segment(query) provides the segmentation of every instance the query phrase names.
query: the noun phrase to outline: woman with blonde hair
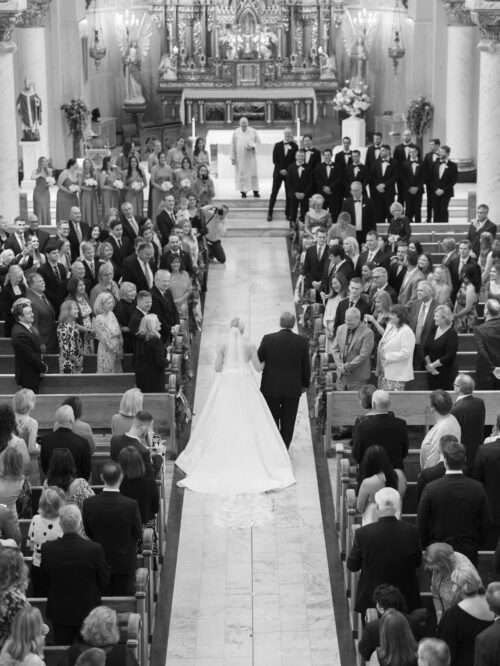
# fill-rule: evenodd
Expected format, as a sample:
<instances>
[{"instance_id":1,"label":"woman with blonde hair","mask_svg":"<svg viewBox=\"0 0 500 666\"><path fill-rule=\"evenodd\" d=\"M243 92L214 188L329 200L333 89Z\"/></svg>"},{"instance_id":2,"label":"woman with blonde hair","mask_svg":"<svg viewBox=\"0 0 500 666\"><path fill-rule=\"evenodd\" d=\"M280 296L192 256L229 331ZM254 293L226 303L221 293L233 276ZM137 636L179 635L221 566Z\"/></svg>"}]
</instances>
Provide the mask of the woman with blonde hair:
<instances>
[{"instance_id":1,"label":"woman with blonde hair","mask_svg":"<svg viewBox=\"0 0 500 666\"><path fill-rule=\"evenodd\" d=\"M50 204L50 187L56 183L52 175L52 170L49 165L49 160L43 156L38 159L37 168L33 173L31 179L35 181L35 186L33 192L33 208L34 212L37 217L40 224L49 226L51 225Z\"/></svg>"},{"instance_id":2,"label":"woman with blonde hair","mask_svg":"<svg viewBox=\"0 0 500 666\"><path fill-rule=\"evenodd\" d=\"M451 305L451 292L452 288L451 283L451 277L448 268L444 265L439 265L434 267L433 271L427 278L433 287L434 289L434 300L440 305Z\"/></svg>"},{"instance_id":3,"label":"woman with blonde hair","mask_svg":"<svg viewBox=\"0 0 500 666\"><path fill-rule=\"evenodd\" d=\"M111 431L112 435L122 435L128 432L136 414L143 409L144 396L142 392L139 388L133 388L126 390L120 401L119 412L113 415L111 421Z\"/></svg>"},{"instance_id":4,"label":"woman with blonde hair","mask_svg":"<svg viewBox=\"0 0 500 666\"><path fill-rule=\"evenodd\" d=\"M83 372L83 347L81 334L77 323L78 315L78 308L74 300L67 300L62 303L60 310L57 328L57 334L59 349L59 372L66 374L78 374Z\"/></svg>"},{"instance_id":5,"label":"woman with blonde hair","mask_svg":"<svg viewBox=\"0 0 500 666\"><path fill-rule=\"evenodd\" d=\"M106 666L137 666L137 662L134 656L125 643L120 643L120 633L118 623L118 617L116 611L106 606L98 606L92 610L84 620L81 631L83 642L77 643L70 647L66 654L67 666L74 666L81 653L93 647L101 648L106 652Z\"/></svg>"},{"instance_id":6,"label":"woman with blonde hair","mask_svg":"<svg viewBox=\"0 0 500 666\"><path fill-rule=\"evenodd\" d=\"M331 226L332 222L331 216L329 211L323 207L325 200L321 194L313 194L309 200L309 209L306 213L304 220L304 232L308 234L314 234L318 227L326 229Z\"/></svg>"},{"instance_id":7,"label":"woman with blonde hair","mask_svg":"<svg viewBox=\"0 0 500 666\"><path fill-rule=\"evenodd\" d=\"M98 295L105 293L111 294L115 301L119 301L119 288L117 284L114 280L114 265L109 261L100 265L98 269L98 283L91 289L89 298L90 304L93 308Z\"/></svg>"},{"instance_id":8,"label":"woman with blonde hair","mask_svg":"<svg viewBox=\"0 0 500 666\"><path fill-rule=\"evenodd\" d=\"M356 231L355 227L352 223L350 214L347 212L341 212L338 216L336 222L332 225L328 231L327 240L328 244L331 240L338 239L343 240L348 237L356 238Z\"/></svg>"},{"instance_id":9,"label":"woman with blonde hair","mask_svg":"<svg viewBox=\"0 0 500 666\"><path fill-rule=\"evenodd\" d=\"M37 443L38 429L38 421L30 415L36 405L36 397L34 392L30 389L21 389L14 394L12 401L12 407L15 416L17 432L19 436L25 443L28 449L30 456L39 456L39 447ZM32 465L30 478L30 482L36 484L40 484L40 475L38 465Z\"/></svg>"},{"instance_id":10,"label":"woman with blonde hair","mask_svg":"<svg viewBox=\"0 0 500 666\"><path fill-rule=\"evenodd\" d=\"M28 569L24 561L23 553L18 549L3 546L0 550L0 648L3 647L11 632L11 627L14 619L19 611L29 605L26 598L26 591L29 583L28 574Z\"/></svg>"},{"instance_id":11,"label":"woman with blonde hair","mask_svg":"<svg viewBox=\"0 0 500 666\"><path fill-rule=\"evenodd\" d=\"M142 319L140 323L136 341L134 357L134 367L137 387L144 393L165 392L165 379L166 357L160 334L161 327L161 323L156 314L147 314Z\"/></svg>"},{"instance_id":12,"label":"woman with blonde hair","mask_svg":"<svg viewBox=\"0 0 500 666\"><path fill-rule=\"evenodd\" d=\"M14 303L17 299L25 297L26 291L26 286L23 269L17 264L11 264L8 269L0 296L1 313L5 321L5 336L10 337L11 331L14 324L14 320L11 309Z\"/></svg>"},{"instance_id":13,"label":"woman with blonde hair","mask_svg":"<svg viewBox=\"0 0 500 666\"><path fill-rule=\"evenodd\" d=\"M424 357L429 389L433 390L437 389L452 390L454 381L458 371L457 353L458 349L458 335L453 326L453 313L447 305L438 305L434 312L434 328L426 340L424 347Z\"/></svg>"},{"instance_id":14,"label":"woman with blonde hair","mask_svg":"<svg viewBox=\"0 0 500 666\"><path fill-rule=\"evenodd\" d=\"M123 338L120 326L113 312L115 300L110 293L104 292L97 296L94 305L94 312L96 316L93 323L95 334L98 341L97 358L97 368L96 372L99 374L118 373L122 371L121 360L123 356Z\"/></svg>"},{"instance_id":15,"label":"woman with blonde hair","mask_svg":"<svg viewBox=\"0 0 500 666\"><path fill-rule=\"evenodd\" d=\"M377 351L377 365L378 385L381 389L399 391L404 390L406 383L414 379L413 364L413 357L415 345L415 335L408 323L408 313L405 307L401 305L393 305L390 311L389 322L379 343Z\"/></svg>"},{"instance_id":16,"label":"woman with blonde hair","mask_svg":"<svg viewBox=\"0 0 500 666\"><path fill-rule=\"evenodd\" d=\"M65 504L65 497L64 493L60 488L53 486L43 488L39 501L38 512L32 519L28 531L27 545L32 550L33 554L31 572L32 595L36 597L42 597L47 595L47 590L43 583L40 573L42 561L42 547L44 543L58 539L63 535L59 520L59 514L60 508Z\"/></svg>"},{"instance_id":17,"label":"woman with blonde hair","mask_svg":"<svg viewBox=\"0 0 500 666\"><path fill-rule=\"evenodd\" d=\"M46 666L43 659L45 642L45 638L49 630L48 626L44 622L39 609L28 605L20 610L14 618L12 624L10 636L6 641L0 654L0 663L3 666Z\"/></svg>"},{"instance_id":18,"label":"woman with blonde hair","mask_svg":"<svg viewBox=\"0 0 500 666\"><path fill-rule=\"evenodd\" d=\"M93 162L88 158L84 158L82 165L82 170L80 176L80 205L82 217L91 227L97 224L99 220L98 209L98 177Z\"/></svg>"}]
</instances>

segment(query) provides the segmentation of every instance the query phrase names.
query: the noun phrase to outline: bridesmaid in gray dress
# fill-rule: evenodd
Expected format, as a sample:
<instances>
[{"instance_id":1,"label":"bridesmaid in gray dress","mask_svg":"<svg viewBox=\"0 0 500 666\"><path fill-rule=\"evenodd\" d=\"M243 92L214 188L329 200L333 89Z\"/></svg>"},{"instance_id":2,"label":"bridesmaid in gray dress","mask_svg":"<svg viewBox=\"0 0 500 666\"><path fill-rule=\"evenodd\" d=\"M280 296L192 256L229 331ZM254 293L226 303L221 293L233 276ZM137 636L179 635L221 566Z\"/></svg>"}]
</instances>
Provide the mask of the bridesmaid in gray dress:
<instances>
[{"instance_id":1,"label":"bridesmaid in gray dress","mask_svg":"<svg viewBox=\"0 0 500 666\"><path fill-rule=\"evenodd\" d=\"M72 207L79 207L79 199L78 194L80 190L79 186L78 169L76 158L70 158L67 163L66 167L59 176L57 183L58 189L56 203L56 222L63 220L69 220L70 216L70 211Z\"/></svg>"},{"instance_id":2,"label":"bridesmaid in gray dress","mask_svg":"<svg viewBox=\"0 0 500 666\"><path fill-rule=\"evenodd\" d=\"M51 225L50 210L50 186L56 184L52 176L52 171L49 167L49 163L47 157L40 157L38 163L36 171L33 173L32 178L36 183L33 192L33 206L34 212L38 219L40 225Z\"/></svg>"},{"instance_id":3,"label":"bridesmaid in gray dress","mask_svg":"<svg viewBox=\"0 0 500 666\"><path fill-rule=\"evenodd\" d=\"M97 225L99 221L98 202L97 194L98 190L98 182L95 167L90 159L84 158L82 166L82 170L80 178L80 186L81 190L80 199L80 206L83 220L88 223L90 227Z\"/></svg>"},{"instance_id":4,"label":"bridesmaid in gray dress","mask_svg":"<svg viewBox=\"0 0 500 666\"><path fill-rule=\"evenodd\" d=\"M128 168L125 179L125 192L124 201L131 203L133 207L133 212L134 216L142 217L144 208L144 189L147 184L146 178L141 169L137 158L135 155L131 155Z\"/></svg>"},{"instance_id":5,"label":"bridesmaid in gray dress","mask_svg":"<svg viewBox=\"0 0 500 666\"><path fill-rule=\"evenodd\" d=\"M116 161L114 157L109 155L104 157L100 177L100 187L102 207L102 220L106 219L111 209L119 209L120 188L116 187L115 183L123 183L121 175L116 166Z\"/></svg>"}]
</instances>

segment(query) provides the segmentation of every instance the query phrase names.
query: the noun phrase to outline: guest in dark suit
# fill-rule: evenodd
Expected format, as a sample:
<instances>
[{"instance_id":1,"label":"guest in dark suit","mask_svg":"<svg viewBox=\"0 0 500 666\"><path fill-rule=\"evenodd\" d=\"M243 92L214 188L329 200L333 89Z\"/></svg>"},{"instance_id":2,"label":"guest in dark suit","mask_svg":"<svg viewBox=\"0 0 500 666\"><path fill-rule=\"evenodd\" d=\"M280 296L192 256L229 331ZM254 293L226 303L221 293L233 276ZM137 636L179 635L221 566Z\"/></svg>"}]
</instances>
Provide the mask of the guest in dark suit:
<instances>
[{"instance_id":1,"label":"guest in dark suit","mask_svg":"<svg viewBox=\"0 0 500 666\"><path fill-rule=\"evenodd\" d=\"M452 285L451 300L454 302L462 281L464 268L468 265L477 263L476 259L472 254L470 241L464 239L460 241L457 254L452 256L448 262L447 265L450 275Z\"/></svg>"},{"instance_id":2,"label":"guest in dark suit","mask_svg":"<svg viewBox=\"0 0 500 666\"><path fill-rule=\"evenodd\" d=\"M161 324L156 314L147 314L141 320L136 337L136 341L134 353L134 365L136 385L143 393L157 393L165 391L165 369L167 364L165 350L160 336Z\"/></svg>"},{"instance_id":3,"label":"guest in dark suit","mask_svg":"<svg viewBox=\"0 0 500 666\"><path fill-rule=\"evenodd\" d=\"M495 238L497 233L497 225L495 224L488 218L489 208L486 204L480 204L477 209L477 219L470 224L468 231L467 237L471 244L472 249L477 256L479 256L480 246L480 239L481 233L486 232L490 233L493 238Z\"/></svg>"},{"instance_id":4,"label":"guest in dark suit","mask_svg":"<svg viewBox=\"0 0 500 666\"><path fill-rule=\"evenodd\" d=\"M40 223L37 216L33 213L28 215L28 227L25 233L25 240L27 241L29 237L34 236L38 237L39 244L39 248L40 252L45 252L46 245L49 239L49 233L40 228Z\"/></svg>"},{"instance_id":5,"label":"guest in dark suit","mask_svg":"<svg viewBox=\"0 0 500 666\"><path fill-rule=\"evenodd\" d=\"M144 290L137 293L136 304L131 314L129 322L129 333L132 339L133 352L135 349L136 337L140 327L143 318L151 311L152 303L152 297L149 291Z\"/></svg>"},{"instance_id":6,"label":"guest in dark suit","mask_svg":"<svg viewBox=\"0 0 500 666\"><path fill-rule=\"evenodd\" d=\"M488 550L496 547L500 537L500 485L498 481L500 477L500 436L492 436L477 448L477 453L472 468L471 477L482 483L487 495L492 519L491 527L485 546ZM497 416L497 428L500 423L500 418ZM500 568L497 564L497 572L500 572Z\"/></svg>"},{"instance_id":7,"label":"guest in dark suit","mask_svg":"<svg viewBox=\"0 0 500 666\"><path fill-rule=\"evenodd\" d=\"M284 129L284 136L283 140L278 142L274 145L272 158L274 166L272 189L268 206L268 221L272 221L274 208L278 194L282 184L284 184L286 201L285 210L286 219L290 219L290 211L291 201L287 183L288 167L295 162L295 155L298 149L298 146L293 139L293 131L289 128Z\"/></svg>"},{"instance_id":8,"label":"guest in dark suit","mask_svg":"<svg viewBox=\"0 0 500 666\"><path fill-rule=\"evenodd\" d=\"M350 184L350 190L351 196L343 200L342 207L342 212L346 212L350 214L353 226L355 226L357 239L360 244L364 242L368 231L376 230L375 208L373 202L370 198L363 196L363 186L361 182L355 181Z\"/></svg>"},{"instance_id":9,"label":"guest in dark suit","mask_svg":"<svg viewBox=\"0 0 500 666\"><path fill-rule=\"evenodd\" d=\"M424 185L424 165L419 161L418 150L415 146L410 149L410 158L401 164L401 181L403 200L405 207L405 214L408 219L417 223L421 223L421 210Z\"/></svg>"},{"instance_id":10,"label":"guest in dark suit","mask_svg":"<svg viewBox=\"0 0 500 666\"><path fill-rule=\"evenodd\" d=\"M409 306L409 325L415 333L416 341L414 355L414 367L421 370L424 366L424 350L431 334L434 335L434 314L437 304L433 297L433 288L431 284L425 280L421 280L417 285L416 294L416 300Z\"/></svg>"},{"instance_id":11,"label":"guest in dark suit","mask_svg":"<svg viewBox=\"0 0 500 666\"><path fill-rule=\"evenodd\" d=\"M345 317L346 311L350 308L355 308L359 310L361 318L370 313L371 306L368 300L362 293L362 284L359 278L354 277L350 279L348 290L348 296L339 302L336 312L334 327L335 331L341 325L345 323Z\"/></svg>"},{"instance_id":12,"label":"guest in dark suit","mask_svg":"<svg viewBox=\"0 0 500 666\"><path fill-rule=\"evenodd\" d=\"M175 197L172 195L167 195L160 204L156 218L156 227L159 238L163 248L169 241L170 235L175 227L176 226L175 203Z\"/></svg>"},{"instance_id":13,"label":"guest in dark suit","mask_svg":"<svg viewBox=\"0 0 500 666\"><path fill-rule=\"evenodd\" d=\"M467 469L470 473L476 459L476 455L483 441L486 413L484 401L480 398L473 395L475 384L474 380L469 374L460 374L456 376L454 383L454 388L457 394L456 400L451 412L457 420L461 428L461 441L466 450L467 465Z\"/></svg>"},{"instance_id":14,"label":"guest in dark suit","mask_svg":"<svg viewBox=\"0 0 500 666\"><path fill-rule=\"evenodd\" d=\"M161 338L164 344L169 344L171 340L171 328L179 323L179 315L169 288L170 282L170 272L161 269L156 272L154 280L154 286L151 291L152 299L152 303L151 312L157 315L161 323Z\"/></svg>"},{"instance_id":15,"label":"guest in dark suit","mask_svg":"<svg viewBox=\"0 0 500 666\"><path fill-rule=\"evenodd\" d=\"M113 253L110 259L113 265L114 271L114 278L118 281L122 276L122 266L125 259L134 253L133 245L129 238L123 235L123 227L121 221L118 219L113 219L110 224L110 233L106 241L110 244L113 249Z\"/></svg>"},{"instance_id":16,"label":"guest in dark suit","mask_svg":"<svg viewBox=\"0 0 500 666\"><path fill-rule=\"evenodd\" d=\"M71 208L69 220L69 230L68 239L70 243L72 261L76 260L80 255L80 245L84 240L88 240L90 237L90 227L88 223L82 220L82 216L80 208L75 206Z\"/></svg>"},{"instance_id":17,"label":"guest in dark suit","mask_svg":"<svg viewBox=\"0 0 500 666\"><path fill-rule=\"evenodd\" d=\"M13 315L16 322L12 330L11 340L14 351L15 363L15 381L22 388L28 388L38 393L42 376L48 368L42 358L40 337L37 330L33 327L34 315L30 302L26 299L15 304L13 308Z\"/></svg>"},{"instance_id":18,"label":"guest in dark suit","mask_svg":"<svg viewBox=\"0 0 500 666\"><path fill-rule=\"evenodd\" d=\"M340 205L342 198L342 185L341 177L337 171L332 161L332 150L328 148L323 151L323 162L315 168L313 176L314 184L314 191L324 196L326 207L330 212L332 219L336 220L340 209Z\"/></svg>"},{"instance_id":19,"label":"guest in dark suit","mask_svg":"<svg viewBox=\"0 0 500 666\"><path fill-rule=\"evenodd\" d=\"M369 172L370 172L375 162L380 156L380 151L382 146L382 142L383 138L382 133L378 132L374 132L372 136L373 143L368 146L367 148L365 160L366 166Z\"/></svg>"},{"instance_id":20,"label":"guest in dark suit","mask_svg":"<svg viewBox=\"0 0 500 666\"><path fill-rule=\"evenodd\" d=\"M295 324L295 316L285 311L280 318L280 331L263 337L257 352L260 362L264 364L260 388L279 429L287 449L292 440L298 406L301 393L309 387L310 379L310 365L308 347L306 339L292 331Z\"/></svg>"},{"instance_id":21,"label":"guest in dark suit","mask_svg":"<svg viewBox=\"0 0 500 666\"><path fill-rule=\"evenodd\" d=\"M192 278L194 274L194 268L190 253L181 249L181 241L178 235L174 234L171 234L168 244L164 250L160 263L160 268L165 269L171 272L172 261L176 258L180 261L180 271L186 271Z\"/></svg>"},{"instance_id":22,"label":"guest in dark suit","mask_svg":"<svg viewBox=\"0 0 500 666\"><path fill-rule=\"evenodd\" d=\"M498 620L500 617L500 582L493 582L488 585L486 593L486 600L491 611L494 613L496 621L488 628L483 631L476 637L474 657L474 666L497 666L500 662L500 623Z\"/></svg>"},{"instance_id":23,"label":"guest in dark suit","mask_svg":"<svg viewBox=\"0 0 500 666\"><path fill-rule=\"evenodd\" d=\"M458 336L453 324L453 315L450 308L444 304L434 308L434 326L423 343L424 360L428 383L430 390L441 389L452 390L458 370L457 354L458 348Z\"/></svg>"},{"instance_id":24,"label":"guest in dark suit","mask_svg":"<svg viewBox=\"0 0 500 666\"><path fill-rule=\"evenodd\" d=\"M304 152L304 163L310 170L312 174L316 167L320 164L321 160L321 153L318 149L313 147L313 140L311 135L307 134L303 136L302 149ZM308 193L311 194L312 192Z\"/></svg>"},{"instance_id":25,"label":"guest in dark suit","mask_svg":"<svg viewBox=\"0 0 500 666\"><path fill-rule=\"evenodd\" d=\"M451 151L450 146L442 145L439 150L439 162L434 163L432 191L432 202L434 222L448 222L449 216L448 209L449 203L454 194L454 187L458 179L458 171L457 164L448 158Z\"/></svg>"},{"instance_id":26,"label":"guest in dark suit","mask_svg":"<svg viewBox=\"0 0 500 666\"><path fill-rule=\"evenodd\" d=\"M123 475L123 479L120 488L121 494L137 501L139 508L143 525L146 525L154 519L159 510L159 492L156 480L150 475L146 475L145 466L142 457L136 448L137 447L129 446L121 450L119 457L119 463L122 469Z\"/></svg>"},{"instance_id":27,"label":"guest in dark suit","mask_svg":"<svg viewBox=\"0 0 500 666\"><path fill-rule=\"evenodd\" d=\"M477 552L485 543L491 523L491 519L487 496L483 487L478 481L465 477L462 471L466 463L465 447L461 443L448 442L443 443L442 452L446 469L445 476L427 485L424 490L418 506L417 524L423 548L434 542L447 542L456 550L467 556L477 566Z\"/></svg>"},{"instance_id":28,"label":"guest in dark suit","mask_svg":"<svg viewBox=\"0 0 500 666\"><path fill-rule=\"evenodd\" d=\"M16 256L21 255L26 244L25 238L26 222L22 216L17 216L14 220L14 229L5 242L4 249L11 249Z\"/></svg>"},{"instance_id":29,"label":"guest in dark suit","mask_svg":"<svg viewBox=\"0 0 500 666\"><path fill-rule=\"evenodd\" d=\"M66 448L71 452L75 463L77 477L89 480L91 471L91 453L88 440L74 433L73 430L75 419L73 409L68 405L62 405L56 410L54 418L54 429L42 437L40 441L40 464L44 475L47 475L52 454L55 449Z\"/></svg>"},{"instance_id":30,"label":"guest in dark suit","mask_svg":"<svg viewBox=\"0 0 500 666\"><path fill-rule=\"evenodd\" d=\"M404 460L408 453L409 445L406 421L395 416L391 410L390 393L378 389L372 396L372 402L373 408L366 418L356 424L353 431L353 440L352 455L355 461L360 465L367 449L372 445L378 445L384 448L393 467L404 471Z\"/></svg>"},{"instance_id":31,"label":"guest in dark suit","mask_svg":"<svg viewBox=\"0 0 500 666\"><path fill-rule=\"evenodd\" d=\"M315 289L318 295L320 291L324 274L329 261L328 250L326 243L326 231L322 229L318 229L316 233L316 243L307 249L306 252L302 272L304 276L305 289Z\"/></svg>"},{"instance_id":32,"label":"guest in dark suit","mask_svg":"<svg viewBox=\"0 0 500 666\"><path fill-rule=\"evenodd\" d=\"M31 302L34 318L34 325L40 336L40 342L46 353L52 354L57 353L58 345L57 341L55 313L53 307L45 295L45 282L43 278L39 273L34 272L27 275L28 288L26 292L26 296Z\"/></svg>"},{"instance_id":33,"label":"guest in dark suit","mask_svg":"<svg viewBox=\"0 0 500 666\"><path fill-rule=\"evenodd\" d=\"M367 232L366 237L366 249L361 252L359 260L361 267L366 264L370 266L372 269L380 267L387 269L389 263L387 255L379 245L379 237L375 229Z\"/></svg>"},{"instance_id":34,"label":"guest in dark suit","mask_svg":"<svg viewBox=\"0 0 500 666\"><path fill-rule=\"evenodd\" d=\"M66 294L67 272L65 266L59 262L59 250L61 245L60 241L56 240L50 239L46 249L47 262L37 270L45 280L45 293L47 297L54 309L56 316L58 315L60 306L65 298Z\"/></svg>"},{"instance_id":35,"label":"guest in dark suit","mask_svg":"<svg viewBox=\"0 0 500 666\"><path fill-rule=\"evenodd\" d=\"M393 158L397 168L397 179L398 199L399 203L403 204L405 200L405 183L403 173L403 164L411 159L411 150L415 148L418 157L418 148L412 141L411 130L405 129L402 136L403 141L394 148Z\"/></svg>"},{"instance_id":36,"label":"guest in dark suit","mask_svg":"<svg viewBox=\"0 0 500 666\"><path fill-rule=\"evenodd\" d=\"M380 157L373 165L370 176L370 192L375 208L375 218L376 224L390 220L390 206L394 202L397 171L397 166L390 158L390 146L384 145L381 150Z\"/></svg>"},{"instance_id":37,"label":"guest in dark suit","mask_svg":"<svg viewBox=\"0 0 500 666\"><path fill-rule=\"evenodd\" d=\"M422 560L422 551L417 530L414 526L395 517L401 512L401 499L398 491L393 488L386 487L378 491L375 495L378 517L378 521L361 527L356 530L352 547L347 560L347 566L350 571L360 571L355 602L355 610L364 615L366 611L373 603L372 596L376 587L383 583L393 585L399 589L405 599L408 610L412 611L420 606L420 599L417 572Z\"/></svg>"},{"instance_id":38,"label":"guest in dark suit","mask_svg":"<svg viewBox=\"0 0 500 666\"><path fill-rule=\"evenodd\" d=\"M325 265L322 279L321 290L325 297L330 294L330 287L332 279L336 277L340 279L342 283L347 285L354 275L354 267L352 261L347 257L343 246L338 244L332 246L329 250L329 254L328 261Z\"/></svg>"},{"instance_id":39,"label":"guest in dark suit","mask_svg":"<svg viewBox=\"0 0 500 666\"><path fill-rule=\"evenodd\" d=\"M142 537L142 523L138 505L136 501L122 495L119 490L123 477L119 464L111 461L103 465L101 476L104 486L102 493L85 500L83 506L83 523L86 534L91 539L102 545L110 571L110 581L105 594L112 596L133 595L135 591L135 578L137 545Z\"/></svg>"},{"instance_id":40,"label":"guest in dark suit","mask_svg":"<svg viewBox=\"0 0 500 666\"><path fill-rule=\"evenodd\" d=\"M69 504L60 508L59 521L63 534L61 538L43 543L41 553L42 557L41 574L48 588L47 601L47 614L52 623L55 643L59 645L68 645L78 638L82 622L91 610L99 605L109 580L109 571L101 545L81 536L82 524L80 510L75 504Z\"/></svg>"},{"instance_id":41,"label":"guest in dark suit","mask_svg":"<svg viewBox=\"0 0 500 666\"><path fill-rule=\"evenodd\" d=\"M476 381L478 389L485 390L500 390L500 302L495 299L489 299L486 304L485 309L485 317L486 321L475 329L474 334L476 344L478 352L476 358Z\"/></svg>"},{"instance_id":42,"label":"guest in dark suit","mask_svg":"<svg viewBox=\"0 0 500 666\"><path fill-rule=\"evenodd\" d=\"M435 465L421 470L417 479L417 502L419 502L424 489L431 482L444 477L446 470L442 453L444 447L453 444L459 443L459 440L453 435L443 435L439 441L440 461Z\"/></svg>"},{"instance_id":43,"label":"guest in dark suit","mask_svg":"<svg viewBox=\"0 0 500 666\"><path fill-rule=\"evenodd\" d=\"M154 281L154 268L153 263L154 252L152 244L140 241L137 246L135 254L127 257L123 263L122 276L123 281L131 282L135 284L138 291L147 291L152 288Z\"/></svg>"},{"instance_id":44,"label":"guest in dark suit","mask_svg":"<svg viewBox=\"0 0 500 666\"><path fill-rule=\"evenodd\" d=\"M118 461L120 452L128 446L134 446L140 453L146 469L146 473L150 476L154 475L153 465L159 469L156 458L152 461L150 450L150 446L153 424L153 416L148 412L140 409L135 415L129 430L124 435L112 435L110 443L110 453L111 457L114 461Z\"/></svg>"},{"instance_id":45,"label":"guest in dark suit","mask_svg":"<svg viewBox=\"0 0 500 666\"><path fill-rule=\"evenodd\" d=\"M290 220L294 225L298 217L302 223L308 208L308 198L311 192L313 185L313 174L311 166L305 165L305 154L303 150L297 150L295 157L295 162L288 167L287 181L289 190L290 200Z\"/></svg>"},{"instance_id":46,"label":"guest in dark suit","mask_svg":"<svg viewBox=\"0 0 500 666\"><path fill-rule=\"evenodd\" d=\"M137 237L141 235L141 228L145 220L142 216L134 216L134 210L133 205L129 202L124 202L121 206L121 211L120 220L122 224L124 236L128 237L133 244Z\"/></svg>"},{"instance_id":47,"label":"guest in dark suit","mask_svg":"<svg viewBox=\"0 0 500 666\"><path fill-rule=\"evenodd\" d=\"M406 260L408 252L408 244L401 240L397 245L396 253L395 257L391 257L389 270L388 273L388 280L390 285L394 290L398 296L407 272L407 264Z\"/></svg>"},{"instance_id":48,"label":"guest in dark suit","mask_svg":"<svg viewBox=\"0 0 500 666\"><path fill-rule=\"evenodd\" d=\"M434 170L435 165L439 162L439 157L440 139L436 138L430 141L430 151L424 156L423 163L423 173L426 192L426 201L427 215L426 222L432 222L432 198L433 192Z\"/></svg>"}]
</instances>

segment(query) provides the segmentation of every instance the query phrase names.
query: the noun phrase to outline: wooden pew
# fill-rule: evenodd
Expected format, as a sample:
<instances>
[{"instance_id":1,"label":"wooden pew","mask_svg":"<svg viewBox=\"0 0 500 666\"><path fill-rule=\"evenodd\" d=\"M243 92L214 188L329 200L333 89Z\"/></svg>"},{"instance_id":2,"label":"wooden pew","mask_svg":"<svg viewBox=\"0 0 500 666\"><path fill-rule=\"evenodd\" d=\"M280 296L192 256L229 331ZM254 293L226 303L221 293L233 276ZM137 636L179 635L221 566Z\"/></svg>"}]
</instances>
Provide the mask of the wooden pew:
<instances>
[{"instance_id":1,"label":"wooden pew","mask_svg":"<svg viewBox=\"0 0 500 666\"><path fill-rule=\"evenodd\" d=\"M12 350L9 354L0 355L0 375L9 374L14 374L14 358ZM48 374L59 374L59 356L56 354L47 354L42 357L48 366ZM93 354L84 356L83 373L96 373L97 365L97 355ZM123 372L129 373L133 372L133 354L125 354L122 360Z\"/></svg>"}]
</instances>

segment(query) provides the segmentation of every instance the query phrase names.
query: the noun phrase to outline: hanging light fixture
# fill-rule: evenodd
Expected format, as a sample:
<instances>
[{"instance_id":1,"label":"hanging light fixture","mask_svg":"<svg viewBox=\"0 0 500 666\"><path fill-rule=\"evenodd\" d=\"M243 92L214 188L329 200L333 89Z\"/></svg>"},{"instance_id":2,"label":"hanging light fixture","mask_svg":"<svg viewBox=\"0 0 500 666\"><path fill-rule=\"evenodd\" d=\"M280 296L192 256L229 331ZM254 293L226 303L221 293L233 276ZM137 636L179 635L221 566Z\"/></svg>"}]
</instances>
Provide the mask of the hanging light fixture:
<instances>
[{"instance_id":1,"label":"hanging light fixture","mask_svg":"<svg viewBox=\"0 0 500 666\"><path fill-rule=\"evenodd\" d=\"M165 4L164 0L151 0L151 4L150 11L152 20L158 30L162 29L164 23L165 15Z\"/></svg>"},{"instance_id":2,"label":"hanging light fixture","mask_svg":"<svg viewBox=\"0 0 500 666\"><path fill-rule=\"evenodd\" d=\"M336 28L340 28L343 20L345 11L344 0L333 0L332 5L333 20Z\"/></svg>"},{"instance_id":3,"label":"hanging light fixture","mask_svg":"<svg viewBox=\"0 0 500 666\"><path fill-rule=\"evenodd\" d=\"M400 5L399 0L395 0L395 6L393 14L393 22L391 32L392 37L391 39L391 43L388 49L388 55L393 63L394 74L398 75L399 62L405 56L406 52L402 39L402 34L401 15L403 9Z\"/></svg>"},{"instance_id":4,"label":"hanging light fixture","mask_svg":"<svg viewBox=\"0 0 500 666\"><path fill-rule=\"evenodd\" d=\"M89 55L94 61L96 69L99 69L101 62L106 55L107 49L104 43L103 33L102 29L97 20L97 0L94 0L92 36L89 51Z\"/></svg>"}]
</instances>

